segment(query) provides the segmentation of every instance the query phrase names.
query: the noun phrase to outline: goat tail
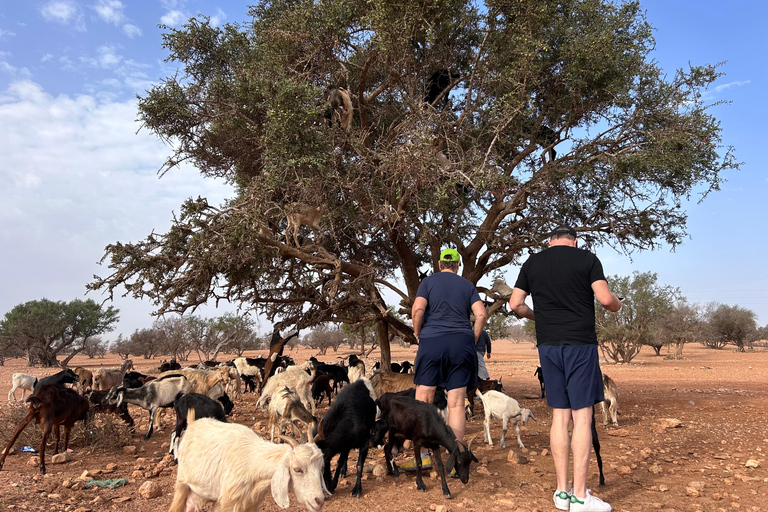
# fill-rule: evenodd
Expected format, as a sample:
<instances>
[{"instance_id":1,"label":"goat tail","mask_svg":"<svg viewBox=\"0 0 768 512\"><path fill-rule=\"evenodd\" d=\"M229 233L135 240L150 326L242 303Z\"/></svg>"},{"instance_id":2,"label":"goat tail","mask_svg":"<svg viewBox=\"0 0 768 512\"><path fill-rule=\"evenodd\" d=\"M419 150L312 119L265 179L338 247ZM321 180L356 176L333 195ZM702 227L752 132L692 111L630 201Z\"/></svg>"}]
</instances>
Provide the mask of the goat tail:
<instances>
[{"instance_id":1,"label":"goat tail","mask_svg":"<svg viewBox=\"0 0 768 512\"><path fill-rule=\"evenodd\" d=\"M195 415L195 410L192 406L188 409L187 416L187 423L188 425L194 422L196 418Z\"/></svg>"}]
</instances>

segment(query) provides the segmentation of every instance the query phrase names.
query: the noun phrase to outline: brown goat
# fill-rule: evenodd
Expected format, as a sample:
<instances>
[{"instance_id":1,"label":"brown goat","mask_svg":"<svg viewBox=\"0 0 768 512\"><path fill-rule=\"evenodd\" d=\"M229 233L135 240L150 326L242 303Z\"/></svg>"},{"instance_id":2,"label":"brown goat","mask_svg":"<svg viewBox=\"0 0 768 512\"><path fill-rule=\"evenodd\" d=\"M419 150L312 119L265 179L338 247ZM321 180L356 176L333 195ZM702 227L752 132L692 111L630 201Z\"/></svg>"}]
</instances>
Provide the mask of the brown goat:
<instances>
[{"instance_id":1,"label":"brown goat","mask_svg":"<svg viewBox=\"0 0 768 512\"><path fill-rule=\"evenodd\" d=\"M293 239L296 247L300 247L297 236L300 228L303 224L311 228L316 238L319 236L321 228L320 223L321 218L327 212L327 208L324 204L316 207L301 203L292 203L285 206L285 210L287 221L287 225L285 233L286 244L289 244L289 232L293 232Z\"/></svg>"},{"instance_id":2,"label":"brown goat","mask_svg":"<svg viewBox=\"0 0 768 512\"><path fill-rule=\"evenodd\" d=\"M52 430L55 437L54 455L58 453L60 435L59 426L64 425L64 453L68 449L70 431L75 422L86 419L89 409L88 400L73 390L59 385L43 385L26 401L30 404L27 415L23 418L14 434L0 457L0 468L1 470L6 458L16 440L27 425L33 420L38 424L45 424L39 453L41 473L46 474L45 459L45 450L48 437Z\"/></svg>"},{"instance_id":3,"label":"brown goat","mask_svg":"<svg viewBox=\"0 0 768 512\"><path fill-rule=\"evenodd\" d=\"M374 391L377 398L381 398L385 393L390 392L394 393L415 387L414 380L414 374L407 374L384 372L377 372L370 379Z\"/></svg>"},{"instance_id":4,"label":"brown goat","mask_svg":"<svg viewBox=\"0 0 768 512\"><path fill-rule=\"evenodd\" d=\"M85 392L93 387L93 375L91 371L85 368L79 366L74 369L74 371L78 378L78 387L81 394Z\"/></svg>"}]
</instances>

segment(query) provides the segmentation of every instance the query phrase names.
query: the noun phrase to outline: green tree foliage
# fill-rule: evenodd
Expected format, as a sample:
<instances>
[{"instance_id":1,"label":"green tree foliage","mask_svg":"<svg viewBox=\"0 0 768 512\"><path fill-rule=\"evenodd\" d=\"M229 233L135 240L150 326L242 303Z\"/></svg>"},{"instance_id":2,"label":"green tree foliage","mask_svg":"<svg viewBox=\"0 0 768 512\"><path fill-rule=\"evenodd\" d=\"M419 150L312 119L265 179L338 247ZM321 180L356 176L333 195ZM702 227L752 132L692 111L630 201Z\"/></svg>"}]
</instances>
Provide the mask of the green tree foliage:
<instances>
[{"instance_id":1,"label":"green tree foliage","mask_svg":"<svg viewBox=\"0 0 768 512\"><path fill-rule=\"evenodd\" d=\"M756 340L757 335L756 316L755 312L743 307L720 304L710 305L706 315L706 324L704 342L706 346L720 349L729 344L734 344L739 352L744 352L747 345Z\"/></svg>"},{"instance_id":2,"label":"green tree foliage","mask_svg":"<svg viewBox=\"0 0 768 512\"><path fill-rule=\"evenodd\" d=\"M486 329L489 335L492 340L501 339L508 339L509 337L510 328L514 322L514 318L499 312L490 316L486 325Z\"/></svg>"},{"instance_id":3,"label":"green tree foliage","mask_svg":"<svg viewBox=\"0 0 768 512\"><path fill-rule=\"evenodd\" d=\"M44 366L55 366L59 364L57 357L66 353L66 357L60 362L64 366L77 354L84 350L91 338L113 330L117 321L119 310L112 307L103 308L92 300L75 299L70 302L41 299L19 304L6 314L0 324L0 336L25 355L29 365L38 363Z\"/></svg>"},{"instance_id":4,"label":"green tree foliage","mask_svg":"<svg viewBox=\"0 0 768 512\"><path fill-rule=\"evenodd\" d=\"M662 286L657 283L658 274L650 272L634 272L632 276L611 276L607 278L610 288L617 296L624 297L622 308L618 313L609 312L596 303L596 328L599 345L605 357L616 362L630 362L640 351L643 345L652 344L652 327L655 319L671 310L677 300L681 298L679 290L670 286Z\"/></svg>"},{"instance_id":5,"label":"green tree foliage","mask_svg":"<svg viewBox=\"0 0 768 512\"><path fill-rule=\"evenodd\" d=\"M313 349L318 350L320 355L325 355L328 349L332 348L335 353L341 345L347 341L344 331L341 327L324 324L314 328L311 333L303 338L302 344Z\"/></svg>"},{"instance_id":6,"label":"green tree foliage","mask_svg":"<svg viewBox=\"0 0 768 512\"><path fill-rule=\"evenodd\" d=\"M689 304L684 300L679 300L672 308L659 314L653 322L651 336L648 344L654 348L656 355L660 355L661 348L665 346L674 346L674 359L680 359L685 343L700 340L702 336L703 324L699 307L694 304Z\"/></svg>"},{"instance_id":7,"label":"green tree foliage","mask_svg":"<svg viewBox=\"0 0 768 512\"><path fill-rule=\"evenodd\" d=\"M110 272L88 285L112 294L121 286L132 296L153 300L158 314L186 311L220 298L252 307L278 326L303 328L327 322L356 324L375 323L384 362L389 361L390 331L414 343L411 325L392 315L382 294L385 289L399 296L399 313L408 315L423 273L435 269L441 248L454 246L462 256L462 275L474 283L541 247L554 223L571 222L588 245L609 245L627 252L679 244L687 232L682 200L720 188L722 172L737 167L730 149L721 146L720 129L701 93L721 75L714 65L693 66L668 76L650 58L656 43L639 3L598 0L545 0L530 2L448 0L437 2L338 0L262 0L251 9L249 22L215 27L206 19L191 19L182 29L167 29L162 42L178 72L157 84L138 100L142 126L170 144L171 152L162 173L189 161L206 177L223 179L236 189L225 205L211 205L204 197L185 201L167 233L153 233L140 242L109 244L104 255ZM332 111L330 91L340 87L349 93L352 111ZM490 293L492 314L506 301ZM448 82L440 94L432 94L440 76Z\"/></svg>"}]
</instances>

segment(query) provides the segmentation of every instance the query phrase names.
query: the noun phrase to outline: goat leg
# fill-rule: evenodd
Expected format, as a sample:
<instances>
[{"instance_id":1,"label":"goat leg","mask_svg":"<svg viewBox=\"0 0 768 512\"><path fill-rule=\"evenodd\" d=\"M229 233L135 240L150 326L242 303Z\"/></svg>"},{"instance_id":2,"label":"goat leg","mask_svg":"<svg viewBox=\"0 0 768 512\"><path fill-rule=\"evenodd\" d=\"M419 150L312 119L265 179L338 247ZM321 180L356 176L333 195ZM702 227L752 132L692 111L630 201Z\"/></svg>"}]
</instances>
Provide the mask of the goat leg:
<instances>
[{"instance_id":1,"label":"goat leg","mask_svg":"<svg viewBox=\"0 0 768 512\"><path fill-rule=\"evenodd\" d=\"M346 449L340 452L339 458L337 462L337 466L332 483L332 489L330 486L329 489L332 493L336 489L340 475L342 467L346 468L346 465L350 449Z\"/></svg>"},{"instance_id":2,"label":"goat leg","mask_svg":"<svg viewBox=\"0 0 768 512\"><path fill-rule=\"evenodd\" d=\"M359 448L359 455L356 468L356 482L355 486L351 492L351 496L359 498L362 496L362 486L361 484L364 464L367 457L368 449L368 442L366 441L364 445Z\"/></svg>"},{"instance_id":3,"label":"goat leg","mask_svg":"<svg viewBox=\"0 0 768 512\"><path fill-rule=\"evenodd\" d=\"M421 446L419 442L413 441L416 467L416 478L417 490L426 493L427 489L422 479L421 473L422 469Z\"/></svg>"},{"instance_id":4,"label":"goat leg","mask_svg":"<svg viewBox=\"0 0 768 512\"><path fill-rule=\"evenodd\" d=\"M146 435L145 436L145 440L149 440L151 437L153 432L154 422L158 409L157 407L154 407L150 409L150 414L148 431Z\"/></svg>"},{"instance_id":5,"label":"goat leg","mask_svg":"<svg viewBox=\"0 0 768 512\"><path fill-rule=\"evenodd\" d=\"M515 425L515 429L519 446L522 449L526 448L525 447L521 439L520 432L520 428L519 423L516 423Z\"/></svg>"},{"instance_id":6,"label":"goat leg","mask_svg":"<svg viewBox=\"0 0 768 512\"><path fill-rule=\"evenodd\" d=\"M44 427L42 440L41 445L39 452L40 464L41 472L44 476L46 474L45 459L45 449L47 441L53 427L50 423L46 423Z\"/></svg>"},{"instance_id":7,"label":"goat leg","mask_svg":"<svg viewBox=\"0 0 768 512\"><path fill-rule=\"evenodd\" d=\"M388 433L388 440L384 447L385 459L387 466L388 474L399 478L399 470L392 456L392 448L394 443L395 437L394 431L391 428Z\"/></svg>"},{"instance_id":8,"label":"goat leg","mask_svg":"<svg viewBox=\"0 0 768 512\"><path fill-rule=\"evenodd\" d=\"M593 414L591 426L593 449L594 447L599 473L599 487L605 487L605 479L603 471L603 463L600 451L601 449L594 419L594 405L593 408Z\"/></svg>"},{"instance_id":9,"label":"goat leg","mask_svg":"<svg viewBox=\"0 0 768 512\"><path fill-rule=\"evenodd\" d=\"M432 458L436 461L439 474L441 478L441 482L442 490L443 494L446 499L451 499L451 494L447 484L445 467L444 467L441 455L441 450L439 446L433 453Z\"/></svg>"},{"instance_id":10,"label":"goat leg","mask_svg":"<svg viewBox=\"0 0 768 512\"><path fill-rule=\"evenodd\" d=\"M30 407L29 411L26 416L21 422L18 427L16 431L7 445L4 451L0 457L0 470L3 467L5 460L13 445L18 438L21 433L26 427L35 417L35 413L36 409Z\"/></svg>"},{"instance_id":11,"label":"goat leg","mask_svg":"<svg viewBox=\"0 0 768 512\"><path fill-rule=\"evenodd\" d=\"M60 428L59 424L54 424L52 429L54 436L55 439L54 450L53 454L55 455L59 453L60 432Z\"/></svg>"},{"instance_id":12,"label":"goat leg","mask_svg":"<svg viewBox=\"0 0 768 512\"><path fill-rule=\"evenodd\" d=\"M493 446L492 439L490 433L490 429L491 417L489 412L486 412L485 416L484 425L484 442L489 445ZM503 439L502 441L502 449L503 447Z\"/></svg>"}]
</instances>

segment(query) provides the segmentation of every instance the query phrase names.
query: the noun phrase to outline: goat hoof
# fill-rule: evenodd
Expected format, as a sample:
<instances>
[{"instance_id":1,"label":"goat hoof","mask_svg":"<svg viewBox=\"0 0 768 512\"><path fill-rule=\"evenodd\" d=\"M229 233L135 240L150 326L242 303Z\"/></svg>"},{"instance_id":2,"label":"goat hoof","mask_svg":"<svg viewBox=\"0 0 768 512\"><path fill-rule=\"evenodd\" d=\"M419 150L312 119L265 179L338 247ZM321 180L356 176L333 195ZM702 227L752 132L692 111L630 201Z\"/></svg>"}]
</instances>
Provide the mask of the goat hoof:
<instances>
[{"instance_id":1,"label":"goat hoof","mask_svg":"<svg viewBox=\"0 0 768 512\"><path fill-rule=\"evenodd\" d=\"M352 498L353 497L360 498L362 495L362 490L360 489L353 489L351 493Z\"/></svg>"},{"instance_id":2,"label":"goat hoof","mask_svg":"<svg viewBox=\"0 0 768 512\"><path fill-rule=\"evenodd\" d=\"M451 495L448 491L447 493L443 493L444 497L444 498L449 499L451 499L452 496Z\"/></svg>"}]
</instances>

